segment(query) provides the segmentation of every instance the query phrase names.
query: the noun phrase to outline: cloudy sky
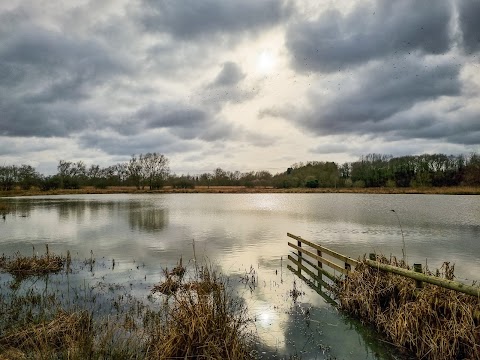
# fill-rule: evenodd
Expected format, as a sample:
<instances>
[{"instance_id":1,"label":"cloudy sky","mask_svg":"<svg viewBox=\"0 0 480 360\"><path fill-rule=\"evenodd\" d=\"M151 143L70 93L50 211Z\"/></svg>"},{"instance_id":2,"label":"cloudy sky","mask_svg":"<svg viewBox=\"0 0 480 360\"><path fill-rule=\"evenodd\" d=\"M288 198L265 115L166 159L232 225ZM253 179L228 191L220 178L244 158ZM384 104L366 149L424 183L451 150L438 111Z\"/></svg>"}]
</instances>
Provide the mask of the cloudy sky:
<instances>
[{"instance_id":1,"label":"cloudy sky","mask_svg":"<svg viewBox=\"0 0 480 360\"><path fill-rule=\"evenodd\" d=\"M92 0L88 1L32 0L0 1L0 164L31 164L44 173L54 173L59 159L108 165L129 159L132 154L159 152L169 157L173 172L190 174L211 171L216 168L245 171L266 169L276 174L294 162L311 160L344 162L372 152L396 155L442 152L450 155L480 150L480 0L364 0L360 1L200 0Z\"/></svg>"}]
</instances>

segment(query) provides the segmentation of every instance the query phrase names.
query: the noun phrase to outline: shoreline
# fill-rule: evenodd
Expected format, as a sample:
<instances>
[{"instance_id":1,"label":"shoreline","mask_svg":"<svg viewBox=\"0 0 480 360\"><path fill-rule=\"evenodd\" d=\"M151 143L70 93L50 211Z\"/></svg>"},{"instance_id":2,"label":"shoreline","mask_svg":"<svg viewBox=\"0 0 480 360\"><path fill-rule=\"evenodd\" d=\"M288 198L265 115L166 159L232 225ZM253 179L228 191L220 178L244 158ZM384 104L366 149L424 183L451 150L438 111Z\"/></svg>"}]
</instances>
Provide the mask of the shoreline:
<instances>
[{"instance_id":1,"label":"shoreline","mask_svg":"<svg viewBox=\"0 0 480 360\"><path fill-rule=\"evenodd\" d=\"M102 189L87 186L80 189L60 189L48 191L43 191L38 189L24 190L0 191L0 198L4 198L28 196L55 195L71 195L94 194L164 194L187 193L246 194L291 193L316 193L325 194L334 193L357 194L419 194L442 195L480 195L480 187L448 187L410 188L292 188L286 189L282 188L264 187L224 186L199 186L192 189L177 189L167 186L160 190L139 189L127 186L121 187L115 186Z\"/></svg>"}]
</instances>

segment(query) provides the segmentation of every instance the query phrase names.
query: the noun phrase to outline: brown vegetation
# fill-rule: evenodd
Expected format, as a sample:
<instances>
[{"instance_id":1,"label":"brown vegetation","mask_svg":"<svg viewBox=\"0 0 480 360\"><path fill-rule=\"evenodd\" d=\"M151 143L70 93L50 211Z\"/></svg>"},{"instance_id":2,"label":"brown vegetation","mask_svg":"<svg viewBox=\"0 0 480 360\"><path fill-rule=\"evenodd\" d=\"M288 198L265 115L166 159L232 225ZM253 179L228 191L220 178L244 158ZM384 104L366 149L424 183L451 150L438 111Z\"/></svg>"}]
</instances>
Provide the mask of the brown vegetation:
<instances>
[{"instance_id":1,"label":"brown vegetation","mask_svg":"<svg viewBox=\"0 0 480 360\"><path fill-rule=\"evenodd\" d=\"M52 320L26 326L12 329L0 337L0 349L4 350L4 354L5 358L18 359L25 359L27 354L37 353L37 355L41 354L41 358L56 358L59 353L68 354L68 358L81 358L85 354L84 349L90 347L93 339L92 334L90 315L86 311L69 313L59 310Z\"/></svg>"},{"instance_id":2,"label":"brown vegetation","mask_svg":"<svg viewBox=\"0 0 480 360\"><path fill-rule=\"evenodd\" d=\"M151 306L139 305L129 309L117 306L117 315L96 318L94 310L87 308L89 303L95 303L95 294L91 294L91 301L85 298L83 307L65 310L63 294L61 300L46 294L35 294L32 289L22 296L14 290L10 295L0 294L0 359L83 359L87 358L98 359L104 358L121 359L157 359L186 358L209 359L252 359L253 335L246 327L251 322L246 316L246 307L228 291L227 281L209 267L195 267L194 276L188 277L180 261L174 271L164 270L166 278L162 284L175 284L170 288L157 298L162 305L158 307L152 301ZM26 273L39 275L49 267L44 262L53 255L27 258L17 255L10 260L3 257L3 267L11 271L30 268ZM43 266L37 265L39 259L43 259ZM157 285L151 292L158 290Z\"/></svg>"},{"instance_id":3,"label":"brown vegetation","mask_svg":"<svg viewBox=\"0 0 480 360\"><path fill-rule=\"evenodd\" d=\"M338 295L342 309L365 322L372 325L392 342L399 347L415 354L420 359L480 359L480 299L433 285L425 284L423 288L416 289L415 282L402 276L380 271L362 263L344 281ZM443 276L448 279L453 279L453 267L446 262L442 269L444 273L437 272L436 276ZM377 261L405 268L407 267L403 261L381 257Z\"/></svg>"},{"instance_id":4,"label":"brown vegetation","mask_svg":"<svg viewBox=\"0 0 480 360\"><path fill-rule=\"evenodd\" d=\"M47 253L39 257L37 256L23 256L19 253L17 253L11 257L7 257L3 254L0 258L0 269L18 277L22 277L34 275L44 275L50 273L56 273L63 269L64 265L67 260L67 258L53 254L49 254L47 249Z\"/></svg>"},{"instance_id":5,"label":"brown vegetation","mask_svg":"<svg viewBox=\"0 0 480 360\"><path fill-rule=\"evenodd\" d=\"M183 189L166 186L159 190L139 189L133 186L113 186L101 189L90 186L86 186L79 189L58 189L45 191L33 188L29 190L25 190L17 189L9 191L0 191L0 197L46 195L59 195L100 194L112 194L131 193L135 194L148 193L236 193L240 194L245 193L345 193L368 194L432 194L455 195L480 195L480 188L468 186L446 187L406 188L370 187L372 188L288 188L260 187L230 186L197 186L194 188Z\"/></svg>"},{"instance_id":6,"label":"brown vegetation","mask_svg":"<svg viewBox=\"0 0 480 360\"><path fill-rule=\"evenodd\" d=\"M246 309L227 293L224 281L212 270L206 267L201 267L193 280L184 282L168 277L166 281L155 287L152 291L168 289L173 299L173 303L167 315L167 321L153 328L148 345L150 358L161 359L179 358L216 359L252 359L251 350L253 337L246 328L249 321L246 316Z\"/></svg>"}]
</instances>

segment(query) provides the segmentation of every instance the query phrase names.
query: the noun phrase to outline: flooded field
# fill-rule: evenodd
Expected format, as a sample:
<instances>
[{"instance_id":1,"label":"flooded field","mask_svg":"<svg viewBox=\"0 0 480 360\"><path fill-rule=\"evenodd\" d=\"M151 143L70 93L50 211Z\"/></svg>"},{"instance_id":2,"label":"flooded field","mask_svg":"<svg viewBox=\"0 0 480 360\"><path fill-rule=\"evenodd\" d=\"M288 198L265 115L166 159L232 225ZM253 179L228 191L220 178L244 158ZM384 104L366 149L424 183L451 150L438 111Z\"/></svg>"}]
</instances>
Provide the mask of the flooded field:
<instances>
[{"instance_id":1,"label":"flooded field","mask_svg":"<svg viewBox=\"0 0 480 360\"><path fill-rule=\"evenodd\" d=\"M10 296L14 292L53 294L68 305L85 303L99 317L117 314L122 307L137 310L146 306L159 306L163 294L151 294L152 287L162 280L164 267L174 268L181 257L188 273L195 267L195 259L212 264L228 277L232 291L245 302L258 338L257 355L264 358L341 359L390 359L396 356L387 345L362 326L342 315L287 270L288 247L286 233L290 232L319 243L354 258L372 252L401 256L404 237L408 263L421 262L433 270L447 260L456 264L455 273L460 281L480 280L480 196L394 195L328 194L166 194L162 195L84 195L7 199L11 212L0 223L0 252L9 256L17 252L27 255L44 254L46 243L54 253L73 254L72 273L25 280L16 288L12 287L12 276L0 274L1 296ZM292 296L293 289L299 296Z\"/></svg>"}]
</instances>

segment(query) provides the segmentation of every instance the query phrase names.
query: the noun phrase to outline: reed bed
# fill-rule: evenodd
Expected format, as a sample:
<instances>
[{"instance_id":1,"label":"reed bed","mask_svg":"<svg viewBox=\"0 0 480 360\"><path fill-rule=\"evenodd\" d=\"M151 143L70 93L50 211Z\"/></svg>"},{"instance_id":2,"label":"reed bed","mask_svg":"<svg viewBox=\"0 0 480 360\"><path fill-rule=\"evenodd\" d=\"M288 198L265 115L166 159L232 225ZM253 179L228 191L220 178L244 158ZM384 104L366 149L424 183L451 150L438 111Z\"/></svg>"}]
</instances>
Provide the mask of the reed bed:
<instances>
[{"instance_id":1,"label":"reed bed","mask_svg":"<svg viewBox=\"0 0 480 360\"><path fill-rule=\"evenodd\" d=\"M203 359L255 359L254 347L255 337L244 303L230 292L227 278L220 275L210 266L196 267L190 275L180 262L172 271L165 269L162 282L151 289L152 294L147 297L149 302L129 296L128 292L111 297L113 311L103 316L96 316L95 297L99 295L86 289L71 289L70 294L82 294L82 301L75 303L75 295L69 300L64 298L64 294L53 295L43 291L37 292L32 288L25 292L6 287L11 293L0 293L0 359L154 359L190 358ZM12 259L2 258L2 266L10 269L7 265L27 262L26 257L21 257L17 254ZM33 264L40 259L47 260L46 256L28 258ZM11 269L23 269L28 266L12 266ZM48 258L55 257L49 254Z\"/></svg>"},{"instance_id":2,"label":"reed bed","mask_svg":"<svg viewBox=\"0 0 480 360\"><path fill-rule=\"evenodd\" d=\"M478 298L429 284L424 284L423 288L417 289L413 280L394 274L380 271L371 267L362 262L345 280L338 290L338 298L342 309L363 322L371 324L391 342L405 352L412 353L419 359L480 359L480 302ZM435 276L442 276L450 280L454 278L454 268L448 263L444 263L442 269L436 272ZM399 267L408 268L405 263L394 258L388 259L380 255L377 261Z\"/></svg>"},{"instance_id":3,"label":"reed bed","mask_svg":"<svg viewBox=\"0 0 480 360\"><path fill-rule=\"evenodd\" d=\"M10 257L3 255L0 258L0 270L7 272L16 277L20 277L44 275L51 273L56 273L62 270L69 257L52 254L49 253L47 247L47 253L41 256L24 256L18 253Z\"/></svg>"},{"instance_id":4,"label":"reed bed","mask_svg":"<svg viewBox=\"0 0 480 360\"><path fill-rule=\"evenodd\" d=\"M240 301L228 293L226 281L209 267L204 266L196 270L194 278L190 280L183 280L177 277L175 281L170 276L160 287L170 287L172 282L177 282L176 289L171 295L172 302L166 315L166 321L153 327L149 337L148 348L148 358L155 359L187 358L206 359L253 359L252 350L254 335L247 330L248 324L252 321L247 318L247 309ZM159 287L156 287L151 291L156 291Z\"/></svg>"},{"instance_id":5,"label":"reed bed","mask_svg":"<svg viewBox=\"0 0 480 360\"><path fill-rule=\"evenodd\" d=\"M41 358L56 358L60 355L67 355L71 358L80 358L88 352L84 350L91 348L92 338L91 317L87 311L69 313L61 310L56 313L53 319L36 324L31 324L18 329L13 329L0 337L0 347L3 351L5 358L11 358L18 359L27 358L27 354L41 354ZM7 356L5 354L11 354Z\"/></svg>"}]
</instances>

